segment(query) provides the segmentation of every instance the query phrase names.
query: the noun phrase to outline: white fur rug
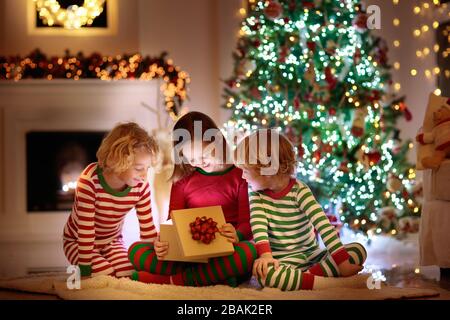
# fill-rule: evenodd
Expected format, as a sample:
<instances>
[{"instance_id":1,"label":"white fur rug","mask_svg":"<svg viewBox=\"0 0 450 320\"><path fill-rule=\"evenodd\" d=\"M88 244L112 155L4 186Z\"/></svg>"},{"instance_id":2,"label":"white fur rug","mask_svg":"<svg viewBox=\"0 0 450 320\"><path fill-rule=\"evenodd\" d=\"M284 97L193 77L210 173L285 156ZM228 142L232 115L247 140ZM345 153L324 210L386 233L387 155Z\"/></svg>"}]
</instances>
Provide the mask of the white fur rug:
<instances>
[{"instance_id":1,"label":"white fur rug","mask_svg":"<svg viewBox=\"0 0 450 320\"><path fill-rule=\"evenodd\" d=\"M168 285L145 284L127 279L119 279L107 276L101 276L81 281L81 289L69 290L66 284L67 274L47 274L39 276L0 280L0 288L20 291L55 295L62 299L71 300L370 300L401 299L427 297L431 297L439 295L437 291L429 289L411 288L400 288L382 285L380 289L369 290L366 285L367 275L359 275L348 278L341 278L342 282L340 287L322 290L285 292L271 288L260 288L257 282L253 280L236 288L220 285L199 288Z\"/></svg>"}]
</instances>

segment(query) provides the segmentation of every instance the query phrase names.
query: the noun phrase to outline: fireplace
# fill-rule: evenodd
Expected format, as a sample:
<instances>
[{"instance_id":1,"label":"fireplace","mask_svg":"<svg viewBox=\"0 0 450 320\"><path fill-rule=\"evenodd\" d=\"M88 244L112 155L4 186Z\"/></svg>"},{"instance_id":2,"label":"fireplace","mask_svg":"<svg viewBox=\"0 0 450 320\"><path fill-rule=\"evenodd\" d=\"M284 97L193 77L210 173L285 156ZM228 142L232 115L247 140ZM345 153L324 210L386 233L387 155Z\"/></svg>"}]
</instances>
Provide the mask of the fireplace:
<instances>
[{"instance_id":1,"label":"fireplace","mask_svg":"<svg viewBox=\"0 0 450 320\"><path fill-rule=\"evenodd\" d=\"M73 192L73 182L79 171L89 162L96 161L95 153L105 132L109 131L119 122L135 121L149 132L158 129L158 115L143 107L142 103L161 111L161 117L165 116L164 100L160 92L161 82L157 80L149 81L137 81L65 80L23 80L18 82L0 81L0 276L22 276L29 272L59 270L64 270L68 263L62 251L62 233L64 225L71 211ZM124 241L127 246L139 239L139 227L136 215L131 211L125 218L123 230ZM154 222L158 224L160 207L154 197L161 189L156 190L151 182Z\"/></svg>"},{"instance_id":2,"label":"fireplace","mask_svg":"<svg viewBox=\"0 0 450 320\"><path fill-rule=\"evenodd\" d=\"M46 211L66 211L71 209L73 202L76 185L77 180L83 169L90 163L96 161L96 152L106 132L72 132L50 131L31 131L26 134L26 156L27 178L27 212L30 213Z\"/></svg>"},{"instance_id":3,"label":"fireplace","mask_svg":"<svg viewBox=\"0 0 450 320\"><path fill-rule=\"evenodd\" d=\"M72 204L73 192L75 178L85 164L96 161L95 153L104 134L121 122L134 121L150 132L157 130L158 115L148 111L142 104L161 110L161 115L165 116L164 98L161 98L161 81L120 81L82 80L78 81L66 80L24 80L18 82L0 81L0 241L60 241L63 228ZM130 213L133 224L130 228L129 241L138 236L137 218ZM154 207L154 215L158 214L158 209Z\"/></svg>"}]
</instances>

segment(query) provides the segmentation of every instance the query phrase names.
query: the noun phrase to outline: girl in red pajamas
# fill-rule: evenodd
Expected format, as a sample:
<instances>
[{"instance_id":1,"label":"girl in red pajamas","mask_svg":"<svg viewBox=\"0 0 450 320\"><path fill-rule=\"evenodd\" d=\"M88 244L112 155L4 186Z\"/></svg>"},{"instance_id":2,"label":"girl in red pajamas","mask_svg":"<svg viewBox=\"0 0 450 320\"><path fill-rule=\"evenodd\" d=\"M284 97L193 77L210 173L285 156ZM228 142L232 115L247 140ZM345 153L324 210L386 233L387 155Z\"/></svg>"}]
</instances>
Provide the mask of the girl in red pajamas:
<instances>
[{"instance_id":1,"label":"girl in red pajamas","mask_svg":"<svg viewBox=\"0 0 450 320\"><path fill-rule=\"evenodd\" d=\"M158 149L154 140L148 135L146 131L133 122L116 126L104 139L97 153L98 163L92 163L85 168L78 180L72 212L64 228L63 241L64 253L71 264L80 266L81 276L109 275L119 277L130 276L134 268L129 262L126 249L122 240L122 228L125 216L134 207L139 221L141 241L151 242L155 240L156 234L151 212L149 184L146 180L147 172Z\"/></svg>"},{"instance_id":2,"label":"girl in red pajamas","mask_svg":"<svg viewBox=\"0 0 450 320\"><path fill-rule=\"evenodd\" d=\"M253 243L246 241L252 239L249 211L248 185L242 177L242 171L233 165L231 160L228 165L223 157L230 154L228 145L214 122L207 116L198 112L190 112L178 120L174 128L174 138L184 136L182 143L174 140L175 165L170 202L170 210L220 205L225 215L226 224L219 228L220 233L233 243L235 248L235 253L227 257L211 258L207 264L199 263L184 263L159 260L168 253L168 243L160 242L158 238L153 244L139 242L132 245L129 250L129 259L138 271L133 274L133 279L148 283L200 286L224 283L234 285L250 276L252 266L257 254ZM210 154L206 151L211 144L204 141L210 132L218 134L214 137L223 143L215 144L220 147ZM196 137L196 133L201 135Z\"/></svg>"}]
</instances>

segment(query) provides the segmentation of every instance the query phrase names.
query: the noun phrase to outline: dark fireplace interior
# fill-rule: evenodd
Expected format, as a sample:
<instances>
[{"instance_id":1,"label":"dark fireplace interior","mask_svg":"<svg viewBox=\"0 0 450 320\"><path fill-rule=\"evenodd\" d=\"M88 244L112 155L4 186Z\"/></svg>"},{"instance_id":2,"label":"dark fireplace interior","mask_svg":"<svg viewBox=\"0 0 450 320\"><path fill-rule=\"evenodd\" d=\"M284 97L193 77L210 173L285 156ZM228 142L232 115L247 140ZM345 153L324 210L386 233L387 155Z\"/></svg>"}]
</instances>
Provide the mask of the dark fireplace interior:
<instances>
[{"instance_id":1,"label":"dark fireplace interior","mask_svg":"<svg viewBox=\"0 0 450 320\"><path fill-rule=\"evenodd\" d=\"M26 134L27 181L27 211L31 213L35 212L50 211L66 211L71 209L77 180L82 171L89 163L97 161L96 154L98 148L106 132L51 132L33 131Z\"/></svg>"}]
</instances>

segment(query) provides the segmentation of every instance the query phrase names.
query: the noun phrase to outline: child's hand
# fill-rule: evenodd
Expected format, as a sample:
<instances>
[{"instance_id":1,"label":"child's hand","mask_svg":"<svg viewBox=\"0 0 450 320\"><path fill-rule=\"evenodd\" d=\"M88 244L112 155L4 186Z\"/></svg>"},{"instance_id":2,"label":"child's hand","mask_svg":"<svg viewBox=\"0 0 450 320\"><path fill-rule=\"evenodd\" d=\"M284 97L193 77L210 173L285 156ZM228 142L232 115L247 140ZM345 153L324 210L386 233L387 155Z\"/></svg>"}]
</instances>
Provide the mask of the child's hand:
<instances>
[{"instance_id":1,"label":"child's hand","mask_svg":"<svg viewBox=\"0 0 450 320\"><path fill-rule=\"evenodd\" d=\"M239 239L236 231L233 225L229 223L225 223L220 229L219 227L219 232L225 237L226 237L229 242L234 243L238 243L239 241Z\"/></svg>"},{"instance_id":2,"label":"child's hand","mask_svg":"<svg viewBox=\"0 0 450 320\"><path fill-rule=\"evenodd\" d=\"M347 277L355 275L363 269L363 267L359 265L353 264L350 263L349 260L347 260L342 263L339 266L340 275L343 277Z\"/></svg>"},{"instance_id":3,"label":"child's hand","mask_svg":"<svg viewBox=\"0 0 450 320\"><path fill-rule=\"evenodd\" d=\"M268 271L268 267L270 263L274 265L274 269L277 270L279 266L279 260L273 258L271 254L267 254L267 255L263 254L260 258L256 259L253 265L253 275L256 277L260 276L259 277L263 279L265 279L267 275Z\"/></svg>"},{"instance_id":4,"label":"child's hand","mask_svg":"<svg viewBox=\"0 0 450 320\"><path fill-rule=\"evenodd\" d=\"M154 243L154 247L156 255L157 255L158 259L162 259L163 257L167 255L169 247L169 243L167 242L160 242L160 240L159 233Z\"/></svg>"}]
</instances>

